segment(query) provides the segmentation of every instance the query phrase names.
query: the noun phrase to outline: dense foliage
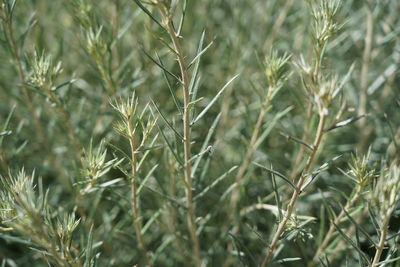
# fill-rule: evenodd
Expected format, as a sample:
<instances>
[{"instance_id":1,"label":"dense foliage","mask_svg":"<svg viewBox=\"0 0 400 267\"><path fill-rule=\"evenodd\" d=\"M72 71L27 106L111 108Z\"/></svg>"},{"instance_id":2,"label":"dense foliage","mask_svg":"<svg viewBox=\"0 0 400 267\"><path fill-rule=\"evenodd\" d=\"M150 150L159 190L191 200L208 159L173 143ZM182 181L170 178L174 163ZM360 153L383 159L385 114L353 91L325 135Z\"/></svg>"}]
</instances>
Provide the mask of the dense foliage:
<instances>
[{"instance_id":1,"label":"dense foliage","mask_svg":"<svg viewBox=\"0 0 400 267\"><path fill-rule=\"evenodd\" d=\"M359 266L400 266L400 209L399 205L400 191L400 76L400 2L396 0L285 0L204 0L200 1L178 0L0 0L0 258L3 266Z\"/></svg>"}]
</instances>

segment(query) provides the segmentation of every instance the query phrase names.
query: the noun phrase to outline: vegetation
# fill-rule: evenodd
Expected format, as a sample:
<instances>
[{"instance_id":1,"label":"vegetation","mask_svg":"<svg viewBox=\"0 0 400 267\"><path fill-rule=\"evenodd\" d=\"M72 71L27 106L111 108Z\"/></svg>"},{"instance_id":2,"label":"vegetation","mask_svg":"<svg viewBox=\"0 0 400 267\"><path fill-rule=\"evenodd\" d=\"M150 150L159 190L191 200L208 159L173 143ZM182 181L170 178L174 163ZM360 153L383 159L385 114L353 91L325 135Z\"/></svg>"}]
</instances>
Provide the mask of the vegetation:
<instances>
[{"instance_id":1,"label":"vegetation","mask_svg":"<svg viewBox=\"0 0 400 267\"><path fill-rule=\"evenodd\" d=\"M3 266L323 266L400 266L400 149L400 101L399 94L400 39L399 0L368 1L312 0L263 1L113 0L34 0L0 0L0 60L0 258Z\"/></svg>"}]
</instances>

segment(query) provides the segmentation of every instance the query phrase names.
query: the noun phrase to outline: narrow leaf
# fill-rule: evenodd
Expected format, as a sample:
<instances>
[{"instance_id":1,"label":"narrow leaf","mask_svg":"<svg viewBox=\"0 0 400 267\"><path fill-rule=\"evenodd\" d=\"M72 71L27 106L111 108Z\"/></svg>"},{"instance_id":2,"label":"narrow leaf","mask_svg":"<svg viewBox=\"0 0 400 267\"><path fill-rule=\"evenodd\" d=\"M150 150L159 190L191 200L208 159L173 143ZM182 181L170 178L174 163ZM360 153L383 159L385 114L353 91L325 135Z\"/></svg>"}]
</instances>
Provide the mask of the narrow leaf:
<instances>
[{"instance_id":1,"label":"narrow leaf","mask_svg":"<svg viewBox=\"0 0 400 267\"><path fill-rule=\"evenodd\" d=\"M346 211L343 206L342 209L343 211L347 217L351 222L371 243L372 244L376 245L374 241L370 235L368 233L361 225L362 224L357 223L347 211Z\"/></svg>"},{"instance_id":2,"label":"narrow leaf","mask_svg":"<svg viewBox=\"0 0 400 267\"><path fill-rule=\"evenodd\" d=\"M200 61L200 57L198 57L195 61L191 61L195 63L195 67L192 73L192 75L189 86L189 90L190 94L193 94L194 85L196 80L197 80L198 72ZM201 51L203 46L205 35L205 31L203 31L201 36L199 42L197 50L197 54L199 54ZM191 101L195 100L195 96L193 96ZM189 68L188 66L187 68Z\"/></svg>"},{"instance_id":3,"label":"narrow leaf","mask_svg":"<svg viewBox=\"0 0 400 267\"><path fill-rule=\"evenodd\" d=\"M162 65L153 58L143 49L142 48L143 53L154 63L159 67L165 72L167 73L175 79L180 83L181 83L181 81L179 77L178 77L174 74L168 70Z\"/></svg>"},{"instance_id":4,"label":"narrow leaf","mask_svg":"<svg viewBox=\"0 0 400 267\"><path fill-rule=\"evenodd\" d=\"M357 121L362 118L367 116L367 114L363 114L363 115L358 116L348 119L345 120L337 123L331 126L326 129L324 129L324 132L328 132L334 129L346 126Z\"/></svg>"},{"instance_id":5,"label":"narrow leaf","mask_svg":"<svg viewBox=\"0 0 400 267\"><path fill-rule=\"evenodd\" d=\"M165 31L167 31L163 25L155 18L152 14L140 1L141 0L133 0L139 7L140 8L157 24Z\"/></svg>"},{"instance_id":6,"label":"narrow leaf","mask_svg":"<svg viewBox=\"0 0 400 267\"><path fill-rule=\"evenodd\" d=\"M211 138L221 117L221 112L216 118L210 128L204 141L200 151L205 151L209 144ZM202 153L196 160L192 167L192 172L191 174L193 177L199 165L201 160L203 157L204 153Z\"/></svg>"},{"instance_id":7,"label":"narrow leaf","mask_svg":"<svg viewBox=\"0 0 400 267\"><path fill-rule=\"evenodd\" d=\"M231 173L238 167L236 166L233 167L219 177L212 183L208 186L201 192L195 197L194 196L193 201L197 201L198 199L202 197L213 188L220 182L226 178Z\"/></svg>"},{"instance_id":8,"label":"narrow leaf","mask_svg":"<svg viewBox=\"0 0 400 267\"><path fill-rule=\"evenodd\" d=\"M229 85L229 84L239 76L239 74L237 74L226 83L223 87L210 102L197 117L191 124L192 125L196 123L200 118L202 118L211 107L218 99L224 91Z\"/></svg>"},{"instance_id":9,"label":"narrow leaf","mask_svg":"<svg viewBox=\"0 0 400 267\"><path fill-rule=\"evenodd\" d=\"M213 43L213 41L211 41L206 47L199 52L198 53L189 64L187 68L187 69L191 69L190 68L194 63L196 63L196 60L200 58L211 46ZM199 62L198 60L197 62Z\"/></svg>"},{"instance_id":10,"label":"narrow leaf","mask_svg":"<svg viewBox=\"0 0 400 267\"><path fill-rule=\"evenodd\" d=\"M252 162L253 164L266 170L271 173L276 175L281 178L285 181L290 185L291 185L293 189L297 190L295 185L294 185L291 180L284 175L274 170L268 168L256 162Z\"/></svg>"},{"instance_id":11,"label":"narrow leaf","mask_svg":"<svg viewBox=\"0 0 400 267\"><path fill-rule=\"evenodd\" d=\"M347 242L357 251L364 261L369 263L369 259L368 258L362 250L357 246L355 242L344 233L340 228L340 227L333 222L332 222L334 226L339 233L345 240Z\"/></svg>"},{"instance_id":12,"label":"narrow leaf","mask_svg":"<svg viewBox=\"0 0 400 267\"><path fill-rule=\"evenodd\" d=\"M160 126L159 126L157 122L157 126L162 136L171 152L179 164L183 169L184 165L181 158L178 155L175 151L174 149L168 140Z\"/></svg>"},{"instance_id":13,"label":"narrow leaf","mask_svg":"<svg viewBox=\"0 0 400 267\"><path fill-rule=\"evenodd\" d=\"M141 180L140 187L139 185L137 192L137 194L138 196L145 185L146 183L153 173L158 166L158 164L156 164L156 165L152 167L152 168L147 174L145 178L143 178L142 182Z\"/></svg>"},{"instance_id":14,"label":"narrow leaf","mask_svg":"<svg viewBox=\"0 0 400 267\"><path fill-rule=\"evenodd\" d=\"M176 97L170 82L169 81L167 74L169 74L165 71L163 70L166 68L162 68L163 72L163 76L166 82L171 95L176 106L179 111L180 114L183 115L183 111L182 110L181 105ZM161 59L157 53L157 57L159 61L160 65L164 66Z\"/></svg>"},{"instance_id":15,"label":"narrow leaf","mask_svg":"<svg viewBox=\"0 0 400 267\"><path fill-rule=\"evenodd\" d=\"M187 5L187 0L184 0L183 5L182 11L182 15L180 20L178 29L177 34L179 36L180 36L182 28L183 28L183 26L185 18Z\"/></svg>"},{"instance_id":16,"label":"narrow leaf","mask_svg":"<svg viewBox=\"0 0 400 267\"><path fill-rule=\"evenodd\" d=\"M4 137L4 136L9 135L13 132L7 129L9 125L11 118L16 108L16 105L14 104L11 109L6 119L0 134L0 145L2 144Z\"/></svg>"},{"instance_id":17,"label":"narrow leaf","mask_svg":"<svg viewBox=\"0 0 400 267\"><path fill-rule=\"evenodd\" d=\"M176 205L185 209L186 211L187 207L176 199L171 197L156 190L146 185L144 185L144 188L162 197L166 200Z\"/></svg>"},{"instance_id":18,"label":"narrow leaf","mask_svg":"<svg viewBox=\"0 0 400 267\"><path fill-rule=\"evenodd\" d=\"M282 132L280 134L288 140L291 140L302 145L303 145L310 150L313 150L312 146L304 141L295 137L289 135Z\"/></svg>"},{"instance_id":19,"label":"narrow leaf","mask_svg":"<svg viewBox=\"0 0 400 267\"><path fill-rule=\"evenodd\" d=\"M141 231L141 233L143 236L146 232L155 221L161 214L164 208L165 207L161 207L161 208L157 210L158 211L154 213L146 223L143 227Z\"/></svg>"},{"instance_id":20,"label":"narrow leaf","mask_svg":"<svg viewBox=\"0 0 400 267\"><path fill-rule=\"evenodd\" d=\"M281 208L282 206L278 189L275 178L275 175L272 173L271 172L272 184L275 197L275 201L277 205L278 209L279 221L281 221L283 217L282 211Z\"/></svg>"},{"instance_id":21,"label":"narrow leaf","mask_svg":"<svg viewBox=\"0 0 400 267\"><path fill-rule=\"evenodd\" d=\"M168 126L182 141L184 139L182 135L178 132L166 118L161 111L157 105L153 100L152 102L155 107L157 111Z\"/></svg>"},{"instance_id":22,"label":"narrow leaf","mask_svg":"<svg viewBox=\"0 0 400 267\"><path fill-rule=\"evenodd\" d=\"M272 120L271 120L266 128L262 133L253 147L258 148L265 139L266 138L268 137L272 130L275 126L277 122L289 112L293 109L293 106L289 106L284 110L276 114Z\"/></svg>"}]
</instances>

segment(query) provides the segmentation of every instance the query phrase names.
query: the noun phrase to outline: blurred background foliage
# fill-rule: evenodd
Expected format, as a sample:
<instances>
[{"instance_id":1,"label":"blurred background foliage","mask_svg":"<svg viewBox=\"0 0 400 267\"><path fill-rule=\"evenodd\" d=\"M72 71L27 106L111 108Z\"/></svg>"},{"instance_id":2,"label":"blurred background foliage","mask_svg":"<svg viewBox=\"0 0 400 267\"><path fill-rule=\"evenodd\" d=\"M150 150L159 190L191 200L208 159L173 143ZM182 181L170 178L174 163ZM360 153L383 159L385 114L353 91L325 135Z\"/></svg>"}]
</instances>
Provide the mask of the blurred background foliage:
<instances>
[{"instance_id":1,"label":"blurred background foliage","mask_svg":"<svg viewBox=\"0 0 400 267\"><path fill-rule=\"evenodd\" d=\"M136 242L130 211L130 191L124 170L129 170L129 161L120 161L129 150L129 143L113 129L113 124L120 119L109 103L118 98L127 99L134 91L139 100L139 111L153 100L171 124L181 129L181 119L165 80L164 73L147 55L160 60L171 73L179 73L178 65L159 37L167 39L161 29L131 0L16 0L11 19L7 18L6 5L15 1L3 0L0 59L0 169L2 177L14 175L23 167L27 173L35 172L35 182L40 176L44 187L49 190L48 201L52 217L74 212L79 219L85 214L73 236L78 244L84 244L91 233L97 266L143 266L143 258ZM205 31L204 46L213 43L200 59L198 96L205 98L195 107L197 115L232 76L240 74L208 112L192 129L193 155L198 155L214 121L220 113L218 124L209 144L212 148L202 159L194 179L195 195L243 160L257 117L264 90L268 85L265 73L265 59L271 49L290 54L293 62L313 54L312 18L306 1L282 0L203 0L188 2L181 36L187 63L195 57L201 34ZM400 2L395 0L368 1L344 0L336 19L342 27L326 47L323 67L342 78L354 67L343 89L335 109L345 102L342 120L367 115L355 122L328 132L318 153L317 161L320 165L336 156L341 155L332 168L325 170L299 202L297 208L299 214L315 217L301 232L301 238L288 241L279 257L303 259L280 264L284 266L305 266L312 258L318 245L316 241L321 222L326 220L321 201L343 202L354 186L337 168L346 169L353 153L364 155L371 146L370 162L377 167L382 158L389 162L399 158L400 84L399 72L400 54ZM146 244L157 266L188 266L188 236L180 203L183 196L179 169L162 135L180 149L173 132L160 117L152 137L158 136L140 170L140 180L149 176L140 196ZM196 203L202 254L206 266L221 266L230 252L233 256L232 266L246 265L253 266L260 261L276 219L270 210L256 209L243 215L241 233L230 236L224 220L230 212L228 201L220 198L234 182L235 170L233 170ZM306 125L314 129L318 118L306 119L307 97L294 64L290 64L290 78L273 100L262 126L266 130L280 113L279 119L254 154L252 161L268 166L290 177L299 172L301 165L295 158L301 146L284 136L302 137ZM0 232L0 258L5 266L42 266L46 264L31 247L29 237L16 233ZM240 210L258 203L274 203L273 186L269 174L250 163L239 202ZM357 261L357 252L341 248L333 262L352 264ZM83 183L95 168L103 171L95 180L91 189L82 193ZM174 95L182 102L181 88L168 76ZM400 228L398 211L392 219L391 230L395 232ZM367 255L373 255L367 242L362 241L361 248ZM233 241L239 253L227 251L227 245ZM374 229L365 217L365 227L369 232ZM152 114L158 114L151 103ZM286 183L276 180L281 187Z\"/></svg>"}]
</instances>

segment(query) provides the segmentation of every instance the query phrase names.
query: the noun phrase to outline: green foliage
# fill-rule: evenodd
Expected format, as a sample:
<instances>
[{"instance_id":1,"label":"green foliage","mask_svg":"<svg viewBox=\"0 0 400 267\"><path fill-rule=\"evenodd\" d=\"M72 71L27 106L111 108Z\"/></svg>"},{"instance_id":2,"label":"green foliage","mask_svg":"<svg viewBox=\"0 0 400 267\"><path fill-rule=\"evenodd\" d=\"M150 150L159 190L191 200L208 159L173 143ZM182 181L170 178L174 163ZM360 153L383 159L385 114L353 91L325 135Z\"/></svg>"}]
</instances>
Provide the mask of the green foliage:
<instances>
[{"instance_id":1,"label":"green foliage","mask_svg":"<svg viewBox=\"0 0 400 267\"><path fill-rule=\"evenodd\" d=\"M114 0L30 1L0 0L0 176L0 259L3 266L320 266L400 266L400 224L400 124L399 74L400 58L400 2L395 0L370 1L312 0L263 1Z\"/></svg>"}]
</instances>

